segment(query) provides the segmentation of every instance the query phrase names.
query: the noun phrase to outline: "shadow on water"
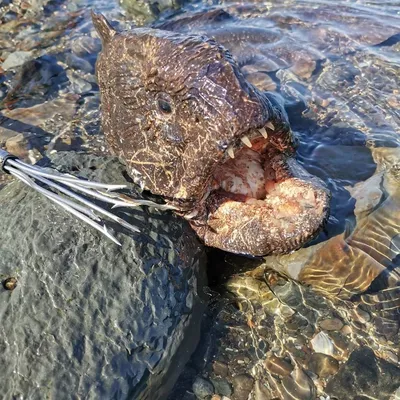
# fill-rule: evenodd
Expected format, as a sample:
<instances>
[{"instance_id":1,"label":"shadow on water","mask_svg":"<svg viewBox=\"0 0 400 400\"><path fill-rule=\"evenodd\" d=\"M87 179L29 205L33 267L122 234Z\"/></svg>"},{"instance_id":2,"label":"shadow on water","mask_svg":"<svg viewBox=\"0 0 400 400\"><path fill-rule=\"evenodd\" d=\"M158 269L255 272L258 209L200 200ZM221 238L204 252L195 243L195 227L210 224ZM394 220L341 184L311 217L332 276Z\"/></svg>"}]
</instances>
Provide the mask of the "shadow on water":
<instances>
[{"instance_id":1,"label":"shadow on water","mask_svg":"<svg viewBox=\"0 0 400 400\"><path fill-rule=\"evenodd\" d=\"M297 157L305 169L324 181L331 193L330 210L330 215L323 230L318 237L307 244L307 246L316 244L342 233L347 236L355 228L355 216L354 212L355 200L347 188L370 178L376 172L376 165L373 159L371 151L367 146L368 139L364 133L354 128L335 126L320 126L313 120L301 116L306 110L299 112L298 107L296 111L288 110L291 125L300 142L297 152Z\"/></svg>"}]
</instances>

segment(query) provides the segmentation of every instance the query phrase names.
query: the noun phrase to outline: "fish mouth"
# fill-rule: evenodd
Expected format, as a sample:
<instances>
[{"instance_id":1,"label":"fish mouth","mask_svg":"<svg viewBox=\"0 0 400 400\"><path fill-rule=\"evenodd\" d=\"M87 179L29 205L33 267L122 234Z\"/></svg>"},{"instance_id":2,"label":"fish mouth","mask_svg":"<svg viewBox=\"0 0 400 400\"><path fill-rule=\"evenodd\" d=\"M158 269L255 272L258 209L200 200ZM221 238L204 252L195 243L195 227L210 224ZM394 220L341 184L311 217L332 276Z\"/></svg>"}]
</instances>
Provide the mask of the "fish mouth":
<instances>
[{"instance_id":1,"label":"fish mouth","mask_svg":"<svg viewBox=\"0 0 400 400\"><path fill-rule=\"evenodd\" d=\"M256 256L288 253L301 247L318 234L328 216L330 195L323 182L318 178L308 173L293 157L294 148L290 148L280 139L289 137L288 132L274 126L274 122L268 122L261 128L249 130L226 149L224 161L216 167L204 203L207 224L191 221L192 226L207 245L231 252Z\"/></svg>"}]
</instances>

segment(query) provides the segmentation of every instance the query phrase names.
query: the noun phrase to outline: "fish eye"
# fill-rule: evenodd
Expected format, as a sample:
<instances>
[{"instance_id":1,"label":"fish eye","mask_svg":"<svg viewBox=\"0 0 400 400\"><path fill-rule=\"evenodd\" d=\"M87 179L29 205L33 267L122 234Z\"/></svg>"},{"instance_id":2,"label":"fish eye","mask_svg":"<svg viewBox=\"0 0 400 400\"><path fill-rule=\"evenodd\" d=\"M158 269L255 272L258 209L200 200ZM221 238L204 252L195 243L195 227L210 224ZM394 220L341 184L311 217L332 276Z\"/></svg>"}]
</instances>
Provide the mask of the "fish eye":
<instances>
[{"instance_id":1,"label":"fish eye","mask_svg":"<svg viewBox=\"0 0 400 400\"><path fill-rule=\"evenodd\" d=\"M166 114L170 114L172 112L172 108L170 103L168 101L161 99L158 100L158 105L161 112Z\"/></svg>"}]
</instances>

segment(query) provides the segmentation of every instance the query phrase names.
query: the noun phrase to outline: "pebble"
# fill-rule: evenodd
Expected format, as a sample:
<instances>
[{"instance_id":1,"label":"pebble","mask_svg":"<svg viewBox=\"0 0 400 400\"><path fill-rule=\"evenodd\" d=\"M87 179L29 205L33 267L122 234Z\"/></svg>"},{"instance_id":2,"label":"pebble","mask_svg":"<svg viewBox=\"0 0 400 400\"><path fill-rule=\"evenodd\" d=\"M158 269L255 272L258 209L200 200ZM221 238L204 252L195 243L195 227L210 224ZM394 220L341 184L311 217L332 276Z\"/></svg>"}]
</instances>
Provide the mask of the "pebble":
<instances>
[{"instance_id":1,"label":"pebble","mask_svg":"<svg viewBox=\"0 0 400 400\"><path fill-rule=\"evenodd\" d=\"M214 379L211 379L212 382L216 393L217 393L223 396L231 396L232 392L232 389L229 383L229 382L224 379L218 378Z\"/></svg>"},{"instance_id":2,"label":"pebble","mask_svg":"<svg viewBox=\"0 0 400 400\"><path fill-rule=\"evenodd\" d=\"M302 59L302 60L297 61L290 69L294 74L301 78L305 79L309 79L314 71L316 67L316 62L313 60Z\"/></svg>"},{"instance_id":3,"label":"pebble","mask_svg":"<svg viewBox=\"0 0 400 400\"><path fill-rule=\"evenodd\" d=\"M233 376L232 382L234 391L234 395L236 400L247 400L249 395L253 388L254 383L254 379L250 376L247 374L241 374L234 377Z\"/></svg>"},{"instance_id":4,"label":"pebble","mask_svg":"<svg viewBox=\"0 0 400 400\"><path fill-rule=\"evenodd\" d=\"M341 330L342 333L347 336L350 335L351 335L352 331L352 330L351 326L347 325L345 325Z\"/></svg>"},{"instance_id":5,"label":"pebble","mask_svg":"<svg viewBox=\"0 0 400 400\"><path fill-rule=\"evenodd\" d=\"M355 317L358 321L364 324L365 323L370 321L371 319L371 317L369 313L363 310L359 307L355 310L356 317L355 315Z\"/></svg>"},{"instance_id":6,"label":"pebble","mask_svg":"<svg viewBox=\"0 0 400 400\"><path fill-rule=\"evenodd\" d=\"M344 324L343 323L340 319L334 318L330 319L326 319L319 322L319 326L323 329L329 331L338 331L342 328Z\"/></svg>"},{"instance_id":7,"label":"pebble","mask_svg":"<svg viewBox=\"0 0 400 400\"><path fill-rule=\"evenodd\" d=\"M32 58L32 52L26 51L17 51L15 52L10 54L2 64L2 68L6 71L20 66Z\"/></svg>"},{"instance_id":8,"label":"pebble","mask_svg":"<svg viewBox=\"0 0 400 400\"><path fill-rule=\"evenodd\" d=\"M208 380L204 378L200 377L197 377L194 382L192 388L193 391L197 398L201 399L205 399L210 396L214 395L214 387L212 383Z\"/></svg>"},{"instance_id":9,"label":"pebble","mask_svg":"<svg viewBox=\"0 0 400 400\"><path fill-rule=\"evenodd\" d=\"M268 91L272 91L276 90L277 85L276 84L267 74L260 72L254 72L247 75L246 78L249 82L256 86L258 89Z\"/></svg>"},{"instance_id":10,"label":"pebble","mask_svg":"<svg viewBox=\"0 0 400 400\"><path fill-rule=\"evenodd\" d=\"M322 331L315 335L311 341L311 344L314 351L318 353L322 353L328 355L334 355L335 353L335 347L333 342L331 338L327 334Z\"/></svg>"},{"instance_id":11,"label":"pebble","mask_svg":"<svg viewBox=\"0 0 400 400\"><path fill-rule=\"evenodd\" d=\"M291 364L283 359L277 357L273 355L271 355L266 359L265 364L266 369L271 373L283 377L281 376L286 376L290 375L294 368Z\"/></svg>"},{"instance_id":12,"label":"pebble","mask_svg":"<svg viewBox=\"0 0 400 400\"><path fill-rule=\"evenodd\" d=\"M8 152L22 159L26 159L28 155L28 141L25 136L21 133L15 136L10 138L6 140L5 147Z\"/></svg>"},{"instance_id":13,"label":"pebble","mask_svg":"<svg viewBox=\"0 0 400 400\"><path fill-rule=\"evenodd\" d=\"M336 374L339 368L339 364L337 360L330 356L320 353L314 353L311 357L308 366L309 369L316 374L321 378L325 378L331 375Z\"/></svg>"},{"instance_id":14,"label":"pebble","mask_svg":"<svg viewBox=\"0 0 400 400\"><path fill-rule=\"evenodd\" d=\"M213 366L213 370L215 374L216 375L222 377L227 377L229 373L228 365L222 362L218 361L214 361Z\"/></svg>"}]
</instances>

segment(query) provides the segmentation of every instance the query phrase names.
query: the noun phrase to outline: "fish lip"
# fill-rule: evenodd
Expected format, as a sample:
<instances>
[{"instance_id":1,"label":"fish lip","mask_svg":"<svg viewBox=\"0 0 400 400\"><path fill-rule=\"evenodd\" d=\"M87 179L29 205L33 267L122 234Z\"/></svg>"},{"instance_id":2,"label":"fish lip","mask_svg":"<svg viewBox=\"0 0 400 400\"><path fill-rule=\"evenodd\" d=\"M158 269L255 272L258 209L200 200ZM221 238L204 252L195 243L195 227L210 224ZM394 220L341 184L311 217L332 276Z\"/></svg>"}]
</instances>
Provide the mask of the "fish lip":
<instances>
[{"instance_id":1,"label":"fish lip","mask_svg":"<svg viewBox=\"0 0 400 400\"><path fill-rule=\"evenodd\" d=\"M293 155L287 156L275 148L270 159L270 167L276 171L276 190L273 185L271 192L268 188L266 195L259 199L246 194L237 194L225 191L218 182L214 187L209 187L202 199L198 204L198 211L194 219L187 218L193 228L206 245L219 248L228 252L255 257L290 253L304 246L316 237L321 231L329 218L331 194L326 185L321 179L309 173L300 164ZM254 243L235 242L235 233L245 227L260 234ZM247 220L251 223L252 228L249 227Z\"/></svg>"}]
</instances>

